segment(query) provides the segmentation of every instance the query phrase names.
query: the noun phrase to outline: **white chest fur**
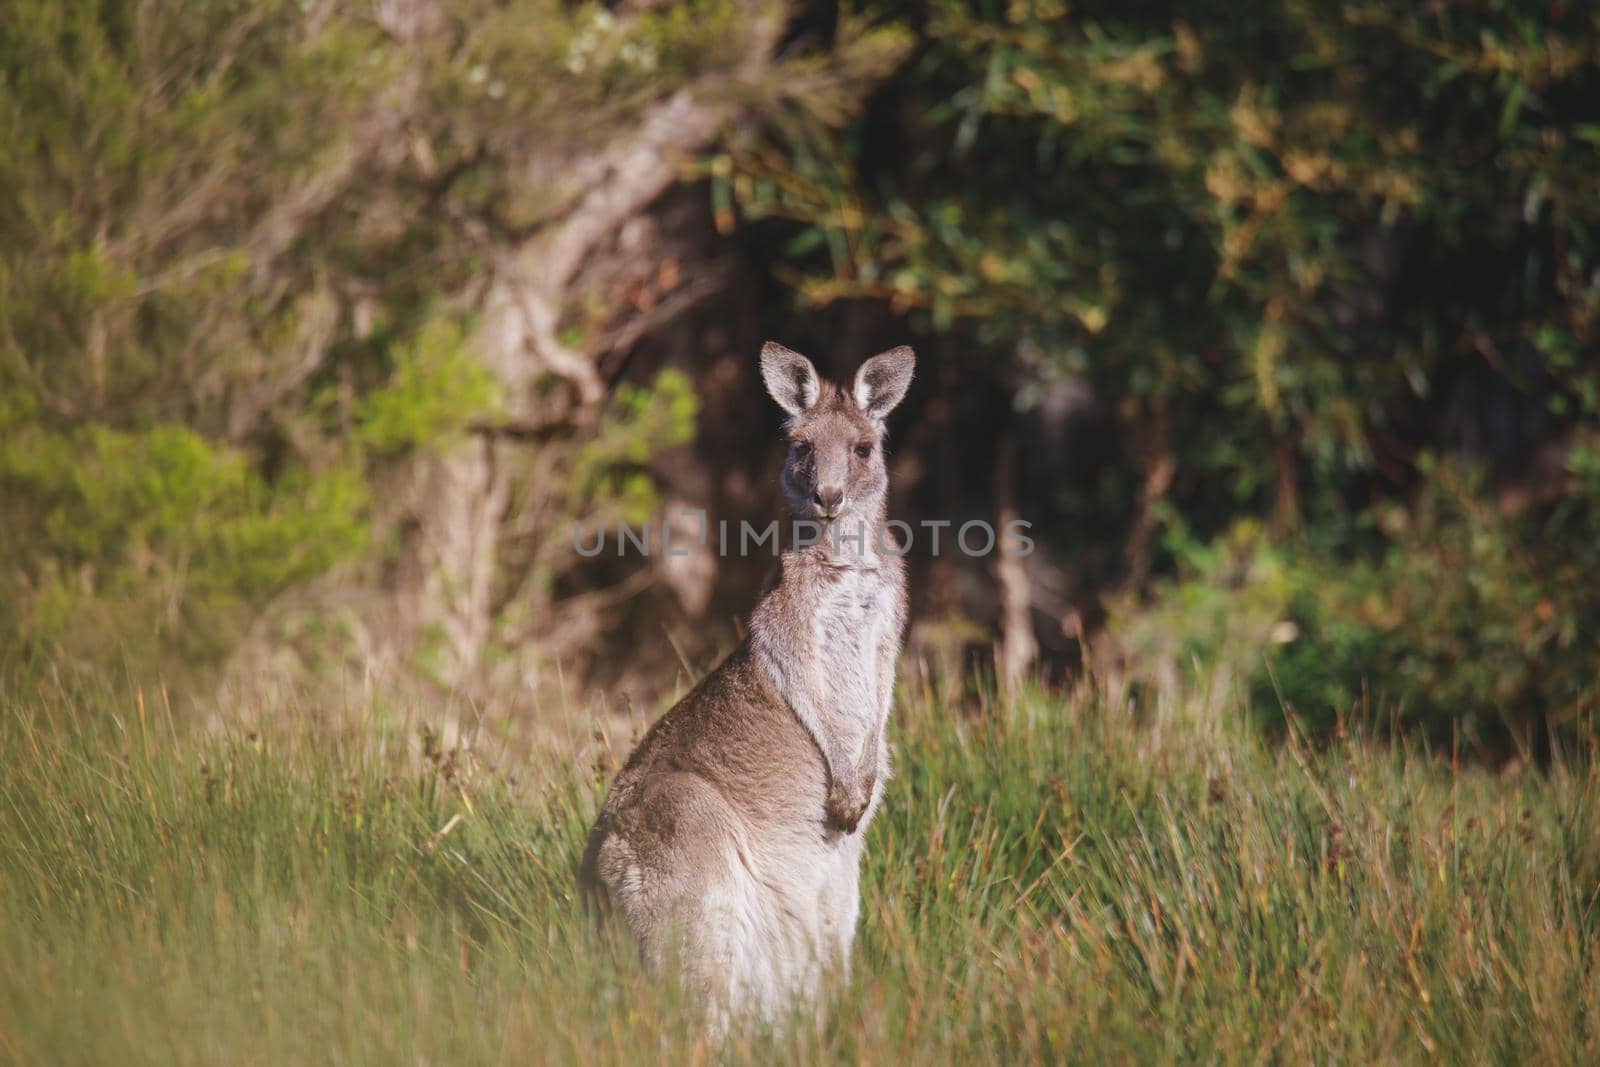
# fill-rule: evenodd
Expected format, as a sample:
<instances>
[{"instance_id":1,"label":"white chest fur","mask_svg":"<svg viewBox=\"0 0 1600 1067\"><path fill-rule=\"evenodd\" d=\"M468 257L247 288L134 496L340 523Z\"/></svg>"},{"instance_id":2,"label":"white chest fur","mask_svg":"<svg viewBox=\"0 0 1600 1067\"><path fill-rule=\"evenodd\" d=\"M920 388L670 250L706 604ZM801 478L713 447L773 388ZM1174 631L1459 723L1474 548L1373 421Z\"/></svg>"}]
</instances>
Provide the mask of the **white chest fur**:
<instances>
[{"instance_id":1,"label":"white chest fur","mask_svg":"<svg viewBox=\"0 0 1600 1067\"><path fill-rule=\"evenodd\" d=\"M879 651L894 617L893 591L877 569L847 569L822 591L812 623L811 646L815 651L825 698L818 710L850 759L857 759L868 735L886 711L881 698L887 689L879 675L885 661Z\"/></svg>"},{"instance_id":2,"label":"white chest fur","mask_svg":"<svg viewBox=\"0 0 1600 1067\"><path fill-rule=\"evenodd\" d=\"M897 624L897 591L888 572L878 566L843 567L824 572L786 572L784 582L758 606L753 622L754 647L775 685L830 759L843 759L853 765L888 712L891 679L881 676L893 668L893 654L883 654Z\"/></svg>"}]
</instances>

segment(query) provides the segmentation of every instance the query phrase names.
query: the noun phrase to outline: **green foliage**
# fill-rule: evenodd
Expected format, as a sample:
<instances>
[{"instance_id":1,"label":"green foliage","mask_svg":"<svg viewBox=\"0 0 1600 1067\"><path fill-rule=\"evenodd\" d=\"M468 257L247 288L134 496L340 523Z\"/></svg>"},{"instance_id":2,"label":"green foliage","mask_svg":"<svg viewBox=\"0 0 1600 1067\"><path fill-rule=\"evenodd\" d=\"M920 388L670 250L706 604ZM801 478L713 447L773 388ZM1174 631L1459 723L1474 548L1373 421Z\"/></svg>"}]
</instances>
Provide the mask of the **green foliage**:
<instances>
[{"instance_id":1,"label":"green foliage","mask_svg":"<svg viewBox=\"0 0 1600 1067\"><path fill-rule=\"evenodd\" d=\"M980 378L997 359L1013 367L1018 405L1030 404L1037 380L1067 373L1091 385L1114 419L1122 447L1111 496L1132 501L1165 462L1176 472L1158 506L1192 544L1228 546L1231 533L1271 516L1275 546L1246 554L1248 579L1224 561L1157 559L1200 583L1189 592L1167 585L1137 644L1180 662L1191 640L1233 662L1258 656L1278 613L1250 600L1300 604L1306 635L1274 652L1294 701L1334 708L1380 687L1420 716L1570 718L1598 697L1594 675L1570 650L1594 642L1596 607L1584 570L1595 563L1594 437L1600 316L1599 112L1600 10L1591 5L1396 5L1376 0L1204 8L1181 4L944 1L910 6L885 0L870 11L917 27L920 47L873 111L842 127L780 128L767 144L728 154L726 191L751 216L800 222L789 252L803 302L884 299L929 335L922 348ZM1492 430L1462 432L1449 394L1476 375L1494 381L1490 417L1572 443L1560 501L1514 523L1484 519L1484 505L1438 507L1436 494L1405 522L1389 522L1433 476L1421 461L1430 451L1498 463L1501 482L1532 478L1526 438L1474 453ZM1069 525L1117 549L1127 530L1108 521L1099 496ZM1371 593L1390 607L1369 619L1357 608Z\"/></svg>"},{"instance_id":2,"label":"green foliage","mask_svg":"<svg viewBox=\"0 0 1600 1067\"><path fill-rule=\"evenodd\" d=\"M1287 553L1273 544L1260 523L1246 518L1212 541L1198 541L1179 523L1167 532L1168 548L1178 561L1175 575L1155 582L1148 601L1119 604L1109 623L1112 633L1122 642L1142 679L1172 686L1196 671L1213 671L1221 675L1203 684L1221 686L1220 701L1238 700L1238 685L1258 676L1265 648L1289 635L1287 608L1301 590L1302 576Z\"/></svg>"},{"instance_id":3,"label":"green foliage","mask_svg":"<svg viewBox=\"0 0 1600 1067\"><path fill-rule=\"evenodd\" d=\"M734 1034L716 1056L728 1062L1239 1063L1274 1057L1293 1062L1590 1064L1600 1055L1595 911L1600 875L1600 792L1592 753L1567 755L1549 776L1452 769L1420 748L1344 742L1312 754L1215 726L1147 730L1093 700L1068 706L1030 693L1011 706L962 707L915 697L901 709L896 774L870 836L853 981L829 1006L825 1025L804 1017L774 1033ZM686 1062L711 1055L675 987L646 973L625 940L597 937L571 882L601 782L562 759L488 756L489 746L444 747L428 726L379 728L377 710L361 711L362 737L302 725L327 720L309 708L285 718L292 728L198 738L174 732L158 702L105 704L52 694L0 708L0 952L0 1042L15 1062L217 1063L244 1059L297 1062L605 1063Z\"/></svg>"},{"instance_id":4,"label":"green foliage","mask_svg":"<svg viewBox=\"0 0 1600 1067\"><path fill-rule=\"evenodd\" d=\"M1248 13L1195 11L1188 5L949 2L930 5L918 61L900 78L899 154L863 173L863 155L878 148L871 128L788 137L780 166L770 149L733 157L731 188L752 215L797 218L813 227L796 246L810 265L818 247L828 253L798 284L810 302L876 296L920 315L937 332L962 326L990 349L1012 349L1024 341L1117 398L1129 419L1167 418L1189 475L1249 505L1271 485L1270 444L1285 437L1309 471L1326 480L1370 463L1397 396L1425 396L1436 379L1490 347L1521 368L1545 351L1592 351L1600 296L1591 284L1600 208L1590 191L1600 148L1572 119L1600 55L1600 17L1588 8L1517 8L1470 14L1401 9L1382 2L1277 5ZM1469 288L1449 284L1471 262L1479 269Z\"/></svg>"},{"instance_id":5,"label":"green foliage","mask_svg":"<svg viewBox=\"0 0 1600 1067\"><path fill-rule=\"evenodd\" d=\"M1290 613L1304 620L1306 644L1284 655L1278 673L1286 700L1314 715L1353 705L1358 696L1369 697L1379 709L1395 708L1402 719L1437 724L1454 721L1475 737L1509 730L1526 743L1531 726L1593 730L1600 699L1595 683L1592 636L1600 622L1600 601L1584 578L1593 559L1562 554L1553 558L1486 503L1477 486L1439 466L1415 510L1390 509L1383 516L1390 545L1378 562L1342 568L1324 565L1307 573ZM1302 692L1308 678L1321 682Z\"/></svg>"},{"instance_id":6,"label":"green foliage","mask_svg":"<svg viewBox=\"0 0 1600 1067\"><path fill-rule=\"evenodd\" d=\"M624 383L615 392L597 433L578 450L568 476L569 505L603 522L610 518L638 526L655 518L661 501L645 465L665 450L693 440L699 402L690 381L680 371L663 370L647 388Z\"/></svg>"},{"instance_id":7,"label":"green foliage","mask_svg":"<svg viewBox=\"0 0 1600 1067\"><path fill-rule=\"evenodd\" d=\"M382 454L418 447L437 447L464 429L470 422L492 412L497 405L497 385L485 368L465 351L461 330L450 322L436 321L424 326L410 343L399 346L394 356L394 367L389 384L366 394L357 406L358 440Z\"/></svg>"},{"instance_id":8,"label":"green foliage","mask_svg":"<svg viewBox=\"0 0 1600 1067\"><path fill-rule=\"evenodd\" d=\"M1415 508L1388 507L1380 515L1386 548L1374 558L1341 558L1309 550L1276 548L1259 525L1244 521L1214 543L1195 544L1180 529L1170 538L1181 568L1173 579L1157 583L1153 604L1125 615L1116 628L1138 660L1151 664L1223 664L1251 704L1254 719L1277 728L1286 709L1313 726L1328 727L1341 717L1365 717L1441 734L1456 726L1474 741L1542 743L1537 730L1592 732L1600 706L1595 682L1592 635L1600 625L1600 600L1585 576L1594 564L1591 555L1541 551L1539 530L1520 529L1485 500L1479 483L1441 464L1429 464L1430 481Z\"/></svg>"},{"instance_id":9,"label":"green foliage","mask_svg":"<svg viewBox=\"0 0 1600 1067\"><path fill-rule=\"evenodd\" d=\"M269 598L368 548L369 499L392 465L415 452L449 448L468 425L495 427L504 398L466 340L483 255L557 219L572 195L563 172L539 162L592 154L632 129L642 109L706 67L731 61L729 23L745 15L724 0L675 5L618 20L601 4L467 2L425 12L351 4L22 0L9 6L0 43L0 393L0 506L10 523L0 554L0 632L9 662L52 649L82 658L125 658L143 672L211 662ZM682 432L627 412L608 434L654 440Z\"/></svg>"},{"instance_id":10,"label":"green foliage","mask_svg":"<svg viewBox=\"0 0 1600 1067\"><path fill-rule=\"evenodd\" d=\"M1266 706L1280 697L1312 718L1374 697L1423 722L1579 723L1592 713L1597 685L1584 656L1599 618L1591 575L1600 564L1600 197L1600 17L1593 4L1397 5L1376 0L1250 6L994 0L818 5L467 0L450 4L217 0L13 0L0 39L0 291L0 657L124 655L154 667L211 660L266 601L370 547L366 527L398 464L457 443L464 431L505 432L523 480L511 492L490 610L554 617L544 593L588 590L557 527L568 520L644 522L660 504L650 464L694 434L694 397L681 374L619 389L606 405L566 405L563 384L485 368L469 335L499 263L530 258L584 198L587 165L614 166L651 106L670 100L767 120L759 133L741 120L701 165L721 234L744 214L787 221L761 230L804 304L873 299L908 317L936 381L1035 405L1063 375L1091 385L1118 438L1101 485L1063 497L1073 540L1048 546L1084 558L1122 557L1129 522L1167 521L1167 544L1132 575L1166 574L1142 623L1125 604L1117 626L1170 672L1210 656ZM552 331L578 349L631 286L588 276L551 300ZM1512 508L1530 440L1560 475ZM778 60L739 54L766 20L788 19ZM1474 375L1492 379L1496 409L1463 415L1457 405ZM1430 454L1493 468L1483 484L1455 485ZM1475 437L1514 409L1521 430L1491 447ZM859 109L861 85L899 68L872 106Z\"/></svg>"},{"instance_id":11,"label":"green foliage","mask_svg":"<svg viewBox=\"0 0 1600 1067\"><path fill-rule=\"evenodd\" d=\"M0 211L0 370L0 386L20 380L34 386L48 414L62 420L180 414L196 385L219 386L280 356L262 348L260 329L274 310L259 285L295 222L280 216L276 233L264 215L347 145L363 93L381 84L387 71L370 50L376 40L369 26L336 23L309 38L299 33L304 16L293 4L146 4L24 0L10 9L0 48L0 181L9 193Z\"/></svg>"},{"instance_id":12,"label":"green foliage","mask_svg":"<svg viewBox=\"0 0 1600 1067\"><path fill-rule=\"evenodd\" d=\"M359 549L366 541L367 489L358 469L336 466L316 475L290 475L271 488L239 453L213 445L186 427L162 423L137 432L97 426L57 432L26 423L0 427L0 499L20 504L4 509L10 535L0 549L0 573L12 611L0 617L8 657L26 657L45 649L90 661L114 645L157 666L168 641L196 655L216 652L236 609L319 573Z\"/></svg>"}]
</instances>

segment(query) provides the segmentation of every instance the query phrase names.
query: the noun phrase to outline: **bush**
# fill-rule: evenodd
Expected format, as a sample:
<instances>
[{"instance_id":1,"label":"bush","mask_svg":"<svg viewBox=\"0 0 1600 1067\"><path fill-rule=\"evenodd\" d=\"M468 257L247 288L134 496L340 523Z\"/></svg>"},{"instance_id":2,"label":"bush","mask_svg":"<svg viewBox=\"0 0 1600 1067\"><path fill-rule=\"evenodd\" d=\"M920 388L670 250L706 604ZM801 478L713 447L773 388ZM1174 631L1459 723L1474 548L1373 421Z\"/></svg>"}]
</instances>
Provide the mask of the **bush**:
<instances>
[{"instance_id":1,"label":"bush","mask_svg":"<svg viewBox=\"0 0 1600 1067\"><path fill-rule=\"evenodd\" d=\"M1390 506L1378 515L1383 547L1353 559L1299 545L1276 547L1261 526L1245 521L1214 542L1195 545L1177 528L1168 543L1180 563L1176 578L1157 583L1151 605L1126 607L1118 630L1145 674L1158 664L1220 663L1246 695L1256 721L1276 729L1286 711L1320 731L1353 714L1444 739L1454 730L1501 753L1509 744L1542 749L1547 731L1592 731L1600 696L1590 636L1600 624L1600 597L1584 578L1587 559L1543 551L1534 532L1502 516L1483 494L1481 481L1440 463L1424 463L1430 479L1413 509Z\"/></svg>"}]
</instances>

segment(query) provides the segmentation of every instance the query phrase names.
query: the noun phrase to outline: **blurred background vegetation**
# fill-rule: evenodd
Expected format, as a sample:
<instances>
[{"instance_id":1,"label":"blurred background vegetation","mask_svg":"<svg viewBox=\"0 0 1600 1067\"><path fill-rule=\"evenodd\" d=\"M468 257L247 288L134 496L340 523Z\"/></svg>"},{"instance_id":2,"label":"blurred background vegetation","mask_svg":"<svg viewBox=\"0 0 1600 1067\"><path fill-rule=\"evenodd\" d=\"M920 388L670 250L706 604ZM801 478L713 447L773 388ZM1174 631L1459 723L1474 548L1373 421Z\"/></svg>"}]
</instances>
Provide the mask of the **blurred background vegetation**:
<instances>
[{"instance_id":1,"label":"blurred background vegetation","mask_svg":"<svg viewBox=\"0 0 1600 1067\"><path fill-rule=\"evenodd\" d=\"M699 508L731 523L772 513L777 420L753 373L761 340L780 338L835 375L898 342L917 346L920 373L891 441L898 518L1030 520L1040 550L1018 568L917 548L911 654L930 671L1098 680L1141 709L1172 681L1219 709L1242 695L1270 730L1288 708L1331 731L1353 713L1473 743L1496 757L1538 752L1554 732L1593 732L1600 675L1600 12L1579 2L1327 3L874 2L410 0L13 0L0 31L0 661L7 685L66 668L208 695L231 687L408 684L534 715L563 683L647 694L684 659L701 664L732 640L771 559L577 556L571 528Z\"/></svg>"}]
</instances>

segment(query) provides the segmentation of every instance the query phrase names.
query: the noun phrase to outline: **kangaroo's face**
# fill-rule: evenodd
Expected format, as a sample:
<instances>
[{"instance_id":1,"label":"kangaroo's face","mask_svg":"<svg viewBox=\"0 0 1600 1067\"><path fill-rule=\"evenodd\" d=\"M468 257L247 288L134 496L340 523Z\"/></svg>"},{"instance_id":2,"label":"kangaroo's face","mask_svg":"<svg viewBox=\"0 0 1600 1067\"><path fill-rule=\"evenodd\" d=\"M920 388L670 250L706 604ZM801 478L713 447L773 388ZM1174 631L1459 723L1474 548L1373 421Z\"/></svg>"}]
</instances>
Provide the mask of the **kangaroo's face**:
<instances>
[{"instance_id":1,"label":"kangaroo's face","mask_svg":"<svg viewBox=\"0 0 1600 1067\"><path fill-rule=\"evenodd\" d=\"M910 384L914 366L913 350L904 346L882 353L863 364L848 390L822 380L808 358L770 341L761 351L762 374L769 393L790 416L786 424L787 455L780 481L785 504L793 516L828 523L848 515L870 521L879 514L887 487L887 470L882 451L885 416L900 402Z\"/></svg>"}]
</instances>

